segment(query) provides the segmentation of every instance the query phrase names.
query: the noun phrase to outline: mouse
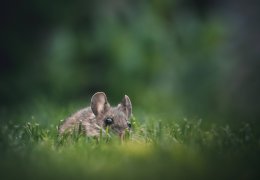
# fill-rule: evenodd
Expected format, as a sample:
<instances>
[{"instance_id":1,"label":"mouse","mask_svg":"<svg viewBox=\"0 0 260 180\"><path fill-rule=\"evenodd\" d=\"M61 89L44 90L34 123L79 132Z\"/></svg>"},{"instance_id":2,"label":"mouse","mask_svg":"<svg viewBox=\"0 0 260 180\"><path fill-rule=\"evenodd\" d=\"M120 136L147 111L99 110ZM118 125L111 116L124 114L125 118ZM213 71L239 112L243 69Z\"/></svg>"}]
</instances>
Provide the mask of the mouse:
<instances>
[{"instance_id":1,"label":"mouse","mask_svg":"<svg viewBox=\"0 0 260 180\"><path fill-rule=\"evenodd\" d=\"M67 132L71 132L76 129L79 129L79 126L81 126L82 131L86 136L93 137L100 137L100 131L105 132L106 129L109 128L109 131L117 135L123 140L126 131L131 131L131 124L130 120L132 113L132 105L129 97L126 94L121 101L117 106L111 106L108 101L105 92L96 92L92 97L90 102L90 106L84 108L79 110L68 117L64 120L62 124L58 127L59 134L63 134Z\"/></svg>"}]
</instances>

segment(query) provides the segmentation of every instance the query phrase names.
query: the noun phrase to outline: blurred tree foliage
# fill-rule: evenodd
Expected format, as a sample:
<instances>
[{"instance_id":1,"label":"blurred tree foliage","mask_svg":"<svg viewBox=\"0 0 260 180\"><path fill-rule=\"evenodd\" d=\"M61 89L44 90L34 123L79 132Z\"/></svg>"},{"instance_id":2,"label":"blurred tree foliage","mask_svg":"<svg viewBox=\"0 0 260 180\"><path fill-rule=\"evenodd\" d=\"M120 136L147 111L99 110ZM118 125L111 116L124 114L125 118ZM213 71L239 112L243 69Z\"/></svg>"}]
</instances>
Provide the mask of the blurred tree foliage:
<instances>
[{"instance_id":1,"label":"blurred tree foliage","mask_svg":"<svg viewBox=\"0 0 260 180\"><path fill-rule=\"evenodd\" d=\"M259 64L259 51L244 53L236 46L244 43L247 36L245 32L251 32L245 29L236 29L238 16L256 18L255 14L251 14L240 10L244 5L241 0L235 8L230 8L229 4L232 0L227 1L227 6L224 1L194 0L154 0L150 1L144 0L133 1L123 0L105 0L89 1L79 0L69 1L33 0L21 1L11 0L3 3L1 10L1 26L0 73L0 103L1 113L14 111L20 107L28 104L38 97L44 97L52 101L58 102L64 106L73 100L85 99L87 104L91 95L97 91L105 91L114 103L125 94L129 94L135 107L139 107L148 112L156 112L187 116L208 117L218 119L226 118L243 119L257 119L259 115L259 81L257 75ZM253 41L256 33L252 37L253 45L251 41L245 42L259 48L259 42ZM260 28L255 22L247 24L251 29ZM245 37L241 38L242 33ZM257 12L256 8L253 12Z\"/></svg>"}]
</instances>

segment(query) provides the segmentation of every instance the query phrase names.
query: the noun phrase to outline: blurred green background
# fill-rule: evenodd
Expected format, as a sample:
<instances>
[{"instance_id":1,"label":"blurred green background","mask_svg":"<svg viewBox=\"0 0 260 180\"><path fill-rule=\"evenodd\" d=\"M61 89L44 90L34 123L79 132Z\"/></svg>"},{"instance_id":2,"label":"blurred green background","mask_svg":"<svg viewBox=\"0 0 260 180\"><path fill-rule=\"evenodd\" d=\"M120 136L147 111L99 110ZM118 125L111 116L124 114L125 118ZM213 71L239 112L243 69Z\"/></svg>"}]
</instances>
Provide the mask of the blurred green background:
<instances>
[{"instance_id":1,"label":"blurred green background","mask_svg":"<svg viewBox=\"0 0 260 180\"><path fill-rule=\"evenodd\" d=\"M163 119L170 117L177 117L202 118L206 121L220 122L233 121L257 121L260 115L259 104L260 81L258 76L260 51L259 30L259 1L209 0L131 0L100 0L92 1L76 0L72 1L34 0L21 1L12 0L4 2L1 6L0 90L0 109L1 121L6 121L13 115L24 115L30 117L31 113L35 113L36 104L52 104L52 106L67 107L74 102L87 106L93 93L97 91L105 91L112 104L118 103L125 93L132 99L134 113L152 113Z\"/></svg>"}]
</instances>

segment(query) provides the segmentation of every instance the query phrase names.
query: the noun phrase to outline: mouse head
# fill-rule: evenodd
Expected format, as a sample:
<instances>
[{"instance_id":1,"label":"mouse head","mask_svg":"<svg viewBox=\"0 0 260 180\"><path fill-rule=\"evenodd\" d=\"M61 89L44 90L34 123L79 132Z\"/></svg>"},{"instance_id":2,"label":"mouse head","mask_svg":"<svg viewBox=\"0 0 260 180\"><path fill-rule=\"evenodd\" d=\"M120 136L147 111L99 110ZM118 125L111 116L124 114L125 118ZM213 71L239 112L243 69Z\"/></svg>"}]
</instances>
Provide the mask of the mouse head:
<instances>
[{"instance_id":1,"label":"mouse head","mask_svg":"<svg viewBox=\"0 0 260 180\"><path fill-rule=\"evenodd\" d=\"M111 107L107 100L105 93L101 92L97 92L92 96L91 101L91 108L95 116L96 116L97 124L105 129L108 125L112 131L113 132L117 134L122 138L123 138L126 129L130 130L131 128L131 124L129 120L131 116L132 112L132 107L131 102L128 96L126 95L125 95L120 103L115 107Z\"/></svg>"}]
</instances>

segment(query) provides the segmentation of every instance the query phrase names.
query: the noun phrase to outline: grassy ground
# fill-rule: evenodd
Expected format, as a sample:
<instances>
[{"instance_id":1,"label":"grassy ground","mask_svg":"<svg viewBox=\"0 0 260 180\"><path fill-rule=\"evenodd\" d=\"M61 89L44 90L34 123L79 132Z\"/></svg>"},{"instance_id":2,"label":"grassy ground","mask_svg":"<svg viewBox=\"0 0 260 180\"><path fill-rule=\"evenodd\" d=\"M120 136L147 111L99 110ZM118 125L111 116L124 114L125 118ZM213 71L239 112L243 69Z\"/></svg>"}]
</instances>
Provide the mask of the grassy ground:
<instances>
[{"instance_id":1,"label":"grassy ground","mask_svg":"<svg viewBox=\"0 0 260 180\"><path fill-rule=\"evenodd\" d=\"M252 124L245 122L235 125L216 125L205 122L201 120L188 120L190 119L165 121L164 119L158 120L155 116L139 117L132 117L133 130L129 135L126 140L122 143L114 136L109 137L103 134L103 138L95 139L85 137L76 131L71 135L60 137L57 134L57 127L60 121L51 121L57 123L43 123L35 117L26 122L20 123L15 123L11 121L1 124L0 135L0 165L1 177L6 177L3 179L55 179L59 178L66 179L175 179L259 179L260 155L260 138L257 132L257 127ZM66 117L65 113L57 115L53 114L52 118L58 119L63 116Z\"/></svg>"}]
</instances>

